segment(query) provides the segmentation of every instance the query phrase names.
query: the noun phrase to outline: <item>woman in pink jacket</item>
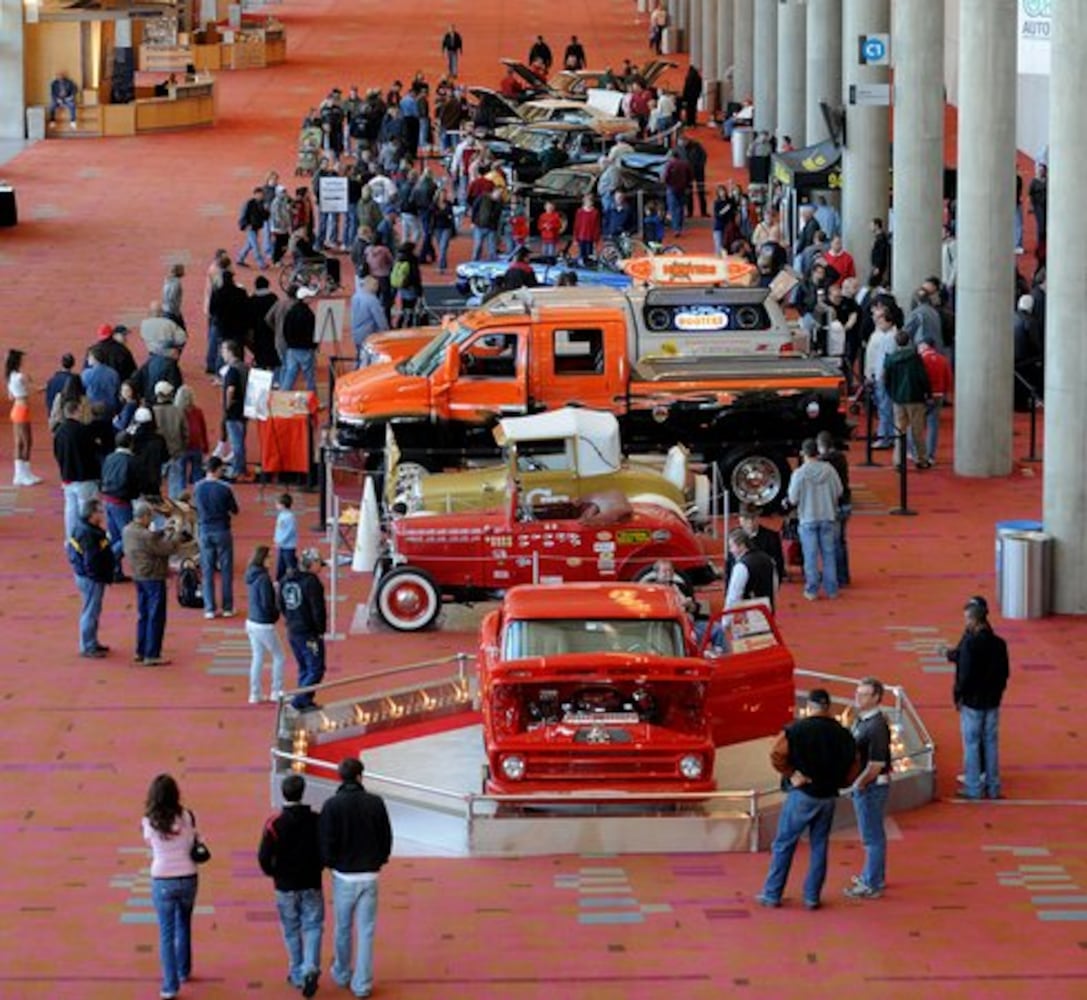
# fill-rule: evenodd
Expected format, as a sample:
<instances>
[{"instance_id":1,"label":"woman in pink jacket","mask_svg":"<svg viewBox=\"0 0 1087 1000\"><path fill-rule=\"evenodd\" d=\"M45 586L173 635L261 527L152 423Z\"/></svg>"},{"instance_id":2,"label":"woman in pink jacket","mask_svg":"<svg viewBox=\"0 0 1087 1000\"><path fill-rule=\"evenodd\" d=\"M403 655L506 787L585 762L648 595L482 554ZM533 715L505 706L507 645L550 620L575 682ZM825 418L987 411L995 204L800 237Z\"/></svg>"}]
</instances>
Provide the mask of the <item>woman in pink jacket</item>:
<instances>
[{"instance_id":1,"label":"woman in pink jacket","mask_svg":"<svg viewBox=\"0 0 1087 1000\"><path fill-rule=\"evenodd\" d=\"M163 971L162 1000L177 998L180 987L191 975L191 919L197 892L197 869L192 857L193 845L199 838L193 813L182 805L178 785L170 774L159 774L153 780L148 790L145 813L142 824L144 838L151 848L152 899L160 929L160 957Z\"/></svg>"}]
</instances>

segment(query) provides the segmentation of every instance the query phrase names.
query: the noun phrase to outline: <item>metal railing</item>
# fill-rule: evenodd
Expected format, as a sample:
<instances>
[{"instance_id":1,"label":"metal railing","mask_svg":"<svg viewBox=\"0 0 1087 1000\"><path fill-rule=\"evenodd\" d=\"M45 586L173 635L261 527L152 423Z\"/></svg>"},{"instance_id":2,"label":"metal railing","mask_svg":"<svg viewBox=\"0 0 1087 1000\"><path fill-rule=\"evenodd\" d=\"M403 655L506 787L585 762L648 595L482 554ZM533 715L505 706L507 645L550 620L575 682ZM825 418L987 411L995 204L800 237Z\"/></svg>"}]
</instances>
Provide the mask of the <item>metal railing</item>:
<instances>
[{"instance_id":1,"label":"metal railing","mask_svg":"<svg viewBox=\"0 0 1087 1000\"><path fill-rule=\"evenodd\" d=\"M679 815L684 805L698 806L701 818L730 819L749 822L748 841L750 851L759 851L762 809L783 794L778 786L697 793L630 793L629 797L609 795L602 797L600 792L536 792L520 795L454 791L369 770L365 771L368 784L437 803L437 808L464 819L470 843L474 825L483 820L501 821L524 809L547 804L588 807L589 815L605 813L606 809L656 803L671 805ZM909 762L913 773L934 771L935 744L907 694L900 685L886 685L885 692L893 702L884 708L896 724L907 720L916 738L917 748L892 756L892 765ZM474 654L462 653L301 688L285 693L278 707L276 733L283 737L282 716L288 700L296 694L342 689L355 684L396 677L456 662L458 680L467 680L468 665L476 660ZM272 783L281 772L300 767L328 773L328 781L337 781L336 765L328 761L272 747ZM860 679L798 668L794 676L820 684L854 688ZM546 821L568 814L534 814L534 818ZM796 688L798 705L811 688ZM646 810L635 815L659 815L661 811ZM841 695L836 700L844 704L852 699ZM735 808L715 809L716 804Z\"/></svg>"}]
</instances>

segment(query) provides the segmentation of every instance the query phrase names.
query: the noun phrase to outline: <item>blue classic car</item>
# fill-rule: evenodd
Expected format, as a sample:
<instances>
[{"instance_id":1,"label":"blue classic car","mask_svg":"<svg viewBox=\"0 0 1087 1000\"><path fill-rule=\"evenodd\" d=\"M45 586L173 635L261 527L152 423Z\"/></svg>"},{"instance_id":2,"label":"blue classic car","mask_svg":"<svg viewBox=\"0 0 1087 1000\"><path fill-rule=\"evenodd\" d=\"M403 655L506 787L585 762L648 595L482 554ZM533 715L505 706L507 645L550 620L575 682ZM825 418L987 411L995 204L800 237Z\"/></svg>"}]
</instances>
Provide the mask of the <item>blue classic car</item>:
<instances>
[{"instance_id":1,"label":"blue classic car","mask_svg":"<svg viewBox=\"0 0 1087 1000\"><path fill-rule=\"evenodd\" d=\"M627 288L631 283L629 276L602 263L584 267L562 256L555 257L533 256L529 261L540 286L552 286L557 284L562 273L573 272L576 276L576 283L580 286L597 286L617 288ZM513 260L513 254L494 260L467 262L456 267L456 287L461 294L468 296L468 305L478 305L481 299L501 284L502 279Z\"/></svg>"}]
</instances>

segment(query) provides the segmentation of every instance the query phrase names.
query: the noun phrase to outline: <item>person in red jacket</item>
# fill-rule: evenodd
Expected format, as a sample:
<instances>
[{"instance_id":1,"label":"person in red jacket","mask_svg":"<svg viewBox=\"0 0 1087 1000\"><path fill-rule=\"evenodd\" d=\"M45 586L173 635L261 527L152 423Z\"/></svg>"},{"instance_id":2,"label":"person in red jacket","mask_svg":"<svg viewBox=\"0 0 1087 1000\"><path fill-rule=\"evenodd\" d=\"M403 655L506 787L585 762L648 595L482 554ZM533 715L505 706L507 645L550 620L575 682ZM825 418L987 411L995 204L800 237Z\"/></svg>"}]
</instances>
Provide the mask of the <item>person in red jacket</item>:
<instances>
[{"instance_id":1,"label":"person in red jacket","mask_svg":"<svg viewBox=\"0 0 1087 1000\"><path fill-rule=\"evenodd\" d=\"M684 223L684 211L686 195L694 180L694 175L691 165L681 157L676 149L670 153L663 175L668 213L672 223L675 237L681 237Z\"/></svg>"},{"instance_id":2,"label":"person in red jacket","mask_svg":"<svg viewBox=\"0 0 1087 1000\"><path fill-rule=\"evenodd\" d=\"M925 337L919 347L919 354L929 380L931 394L926 404L926 431L927 453L930 463L935 461L936 447L938 440L940 414L945 397L952 391L954 383L952 367L948 358L937 349L933 338Z\"/></svg>"},{"instance_id":3,"label":"person in red jacket","mask_svg":"<svg viewBox=\"0 0 1087 1000\"><path fill-rule=\"evenodd\" d=\"M556 210L553 202L547 201L545 205L545 210L538 218L537 223L541 244L541 255L552 257L557 256L557 243L563 227L563 218Z\"/></svg>"},{"instance_id":4,"label":"person in red jacket","mask_svg":"<svg viewBox=\"0 0 1087 1000\"><path fill-rule=\"evenodd\" d=\"M586 266L595 254L595 248L601 233L601 216L591 194L587 194L583 197L582 206L575 215L573 234L578 243L581 264Z\"/></svg>"}]
</instances>

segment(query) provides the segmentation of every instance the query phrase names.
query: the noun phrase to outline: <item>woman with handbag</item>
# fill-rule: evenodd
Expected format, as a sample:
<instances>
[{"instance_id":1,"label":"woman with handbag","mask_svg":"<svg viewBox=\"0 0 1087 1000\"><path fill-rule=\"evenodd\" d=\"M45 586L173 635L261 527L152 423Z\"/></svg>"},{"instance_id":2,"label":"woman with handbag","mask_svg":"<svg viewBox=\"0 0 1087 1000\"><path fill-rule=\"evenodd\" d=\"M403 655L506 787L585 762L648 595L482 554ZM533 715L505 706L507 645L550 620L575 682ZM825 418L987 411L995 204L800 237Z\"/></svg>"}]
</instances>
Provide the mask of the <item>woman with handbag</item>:
<instances>
[{"instance_id":1,"label":"woman with handbag","mask_svg":"<svg viewBox=\"0 0 1087 1000\"><path fill-rule=\"evenodd\" d=\"M180 985L191 976L191 919L197 892L197 864L210 859L210 853L200 838L192 811L182 806L177 782L170 774L159 774L152 781L148 791L142 826L144 838L151 848L152 899L160 929L160 957L163 973L162 1000L172 1000L177 997Z\"/></svg>"}]
</instances>

